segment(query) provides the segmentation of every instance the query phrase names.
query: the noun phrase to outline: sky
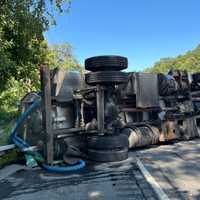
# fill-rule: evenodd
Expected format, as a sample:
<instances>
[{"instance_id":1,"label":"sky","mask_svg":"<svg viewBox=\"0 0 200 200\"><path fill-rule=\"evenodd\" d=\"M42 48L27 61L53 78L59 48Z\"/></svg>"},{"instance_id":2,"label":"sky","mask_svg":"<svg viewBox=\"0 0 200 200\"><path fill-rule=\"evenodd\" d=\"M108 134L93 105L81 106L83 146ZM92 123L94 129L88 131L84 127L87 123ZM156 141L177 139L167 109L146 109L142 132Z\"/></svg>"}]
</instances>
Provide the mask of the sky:
<instances>
[{"instance_id":1,"label":"sky","mask_svg":"<svg viewBox=\"0 0 200 200\"><path fill-rule=\"evenodd\" d=\"M50 45L55 44L61 44L67 42L73 46L75 56L82 65L86 58L98 55L119 55L128 57L129 63L129 71L139 71L151 66L162 58L177 56L195 48L200 42L200 0L72 0L72 5L69 13L62 15L56 15L57 24L55 27L51 27L49 31L44 34Z\"/></svg>"}]
</instances>

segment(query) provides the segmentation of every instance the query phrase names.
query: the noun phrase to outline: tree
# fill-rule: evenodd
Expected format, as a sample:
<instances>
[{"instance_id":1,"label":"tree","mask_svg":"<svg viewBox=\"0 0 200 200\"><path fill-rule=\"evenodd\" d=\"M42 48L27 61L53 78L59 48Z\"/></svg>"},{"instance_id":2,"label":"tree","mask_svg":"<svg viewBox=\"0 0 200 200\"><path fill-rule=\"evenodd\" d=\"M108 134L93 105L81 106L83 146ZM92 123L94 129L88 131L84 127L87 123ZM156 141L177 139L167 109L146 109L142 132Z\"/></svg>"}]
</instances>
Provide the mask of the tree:
<instances>
[{"instance_id":1,"label":"tree","mask_svg":"<svg viewBox=\"0 0 200 200\"><path fill-rule=\"evenodd\" d=\"M50 62L48 56L52 53L56 55L57 53L47 47L48 45L44 38L43 33L49 29L51 25L57 24L53 15L57 12L61 13L66 11L70 8L71 0L1 0L0 3L0 120L7 118L11 115L16 114L17 103L25 93L31 90L39 90L39 72L38 68L41 64ZM52 59L56 59L56 56L53 56L50 63L53 67L57 62ZM70 63L71 61L74 67L78 64L75 59L71 58ZM63 58L65 64L67 60Z\"/></svg>"},{"instance_id":2,"label":"tree","mask_svg":"<svg viewBox=\"0 0 200 200\"><path fill-rule=\"evenodd\" d=\"M43 34L44 31L48 30L51 24L55 24L55 20L52 13L59 12L63 12L69 8L71 1L69 0L5 0L1 0L0 3L0 56L1 60L0 69L0 91L4 90L8 80L13 77L17 80L25 79L29 79L35 77L36 67L37 66L45 61L46 57L45 49L47 49L47 44L44 39Z\"/></svg>"},{"instance_id":3,"label":"tree","mask_svg":"<svg viewBox=\"0 0 200 200\"><path fill-rule=\"evenodd\" d=\"M73 54L73 49L71 45L67 43L63 44L58 45L58 44L50 46L48 52L47 57L48 65L52 68L61 68L69 70L76 70L80 71L82 70L81 66L78 62Z\"/></svg>"},{"instance_id":4,"label":"tree","mask_svg":"<svg viewBox=\"0 0 200 200\"><path fill-rule=\"evenodd\" d=\"M200 71L200 45L198 45L194 50L190 51L189 51L183 55L180 55L174 58L168 58L162 59L158 62L155 63L154 66L145 70L147 72L160 73L158 72L165 73L171 68L183 70L187 70L189 72L195 72Z\"/></svg>"}]
</instances>

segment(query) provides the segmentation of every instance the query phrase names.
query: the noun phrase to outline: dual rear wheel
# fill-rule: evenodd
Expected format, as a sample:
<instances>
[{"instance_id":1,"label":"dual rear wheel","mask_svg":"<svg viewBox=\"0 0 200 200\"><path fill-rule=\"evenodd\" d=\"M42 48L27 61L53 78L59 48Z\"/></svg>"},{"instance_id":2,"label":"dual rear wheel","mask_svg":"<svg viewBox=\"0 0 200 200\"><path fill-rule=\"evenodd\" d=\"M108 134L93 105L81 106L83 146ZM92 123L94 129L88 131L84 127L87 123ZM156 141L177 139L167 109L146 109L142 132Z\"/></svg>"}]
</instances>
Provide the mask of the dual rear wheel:
<instances>
[{"instance_id":1,"label":"dual rear wheel","mask_svg":"<svg viewBox=\"0 0 200 200\"><path fill-rule=\"evenodd\" d=\"M88 154L88 158L91 160L101 162L107 162L120 161L124 160L128 158L128 145L129 147L128 141L128 137L125 135L119 134L121 135L112 135L94 136L88 137L87 142Z\"/></svg>"},{"instance_id":2,"label":"dual rear wheel","mask_svg":"<svg viewBox=\"0 0 200 200\"><path fill-rule=\"evenodd\" d=\"M85 69L92 72L85 74L85 80L88 85L101 85L105 86L112 85L116 85L126 83L128 79L126 73L119 71L128 68L128 59L124 57L118 56L95 56L97 57L92 57L85 60ZM124 160L128 158L128 137L125 135L119 134L117 135L105 134L103 135L94 135L87 138L87 144L88 158L91 160L101 162L107 162L120 161Z\"/></svg>"}]
</instances>

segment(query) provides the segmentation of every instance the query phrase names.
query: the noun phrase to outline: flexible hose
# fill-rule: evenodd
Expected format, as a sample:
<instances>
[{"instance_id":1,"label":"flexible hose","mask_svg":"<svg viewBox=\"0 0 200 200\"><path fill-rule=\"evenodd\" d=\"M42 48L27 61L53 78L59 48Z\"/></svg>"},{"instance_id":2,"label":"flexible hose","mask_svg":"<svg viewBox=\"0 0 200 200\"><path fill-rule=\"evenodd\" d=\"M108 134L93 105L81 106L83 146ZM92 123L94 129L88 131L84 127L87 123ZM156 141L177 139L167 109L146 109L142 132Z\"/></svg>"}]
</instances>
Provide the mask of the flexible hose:
<instances>
[{"instance_id":1,"label":"flexible hose","mask_svg":"<svg viewBox=\"0 0 200 200\"><path fill-rule=\"evenodd\" d=\"M24 140L17 136L17 131L20 126L24 121L34 110L40 106L41 102L41 100L37 100L23 113L22 114L18 119L16 123L16 125L11 134L11 139L15 145L19 147L22 151L25 148L29 147L30 145L24 141ZM81 160L75 165L71 166L60 167L54 166L50 166L42 163L42 165L41 166L46 170L50 172L59 173L63 173L72 171L76 171L81 169L85 167L85 161Z\"/></svg>"},{"instance_id":2,"label":"flexible hose","mask_svg":"<svg viewBox=\"0 0 200 200\"><path fill-rule=\"evenodd\" d=\"M48 171L60 173L74 171L82 169L84 166L85 168L85 162L82 160L80 160L76 165L64 167L59 167L46 165L44 164L42 165L44 169L46 169Z\"/></svg>"}]
</instances>

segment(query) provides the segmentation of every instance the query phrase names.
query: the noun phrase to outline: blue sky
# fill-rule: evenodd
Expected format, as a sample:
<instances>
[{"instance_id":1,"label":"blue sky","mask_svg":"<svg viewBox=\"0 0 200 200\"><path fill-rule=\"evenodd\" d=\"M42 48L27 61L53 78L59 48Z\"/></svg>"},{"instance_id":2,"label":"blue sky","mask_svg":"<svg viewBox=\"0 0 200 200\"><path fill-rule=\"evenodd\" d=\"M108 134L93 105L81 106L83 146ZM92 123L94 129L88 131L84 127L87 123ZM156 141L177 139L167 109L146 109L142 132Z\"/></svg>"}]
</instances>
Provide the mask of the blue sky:
<instances>
[{"instance_id":1,"label":"blue sky","mask_svg":"<svg viewBox=\"0 0 200 200\"><path fill-rule=\"evenodd\" d=\"M74 53L78 60L83 64L85 58L97 55L120 55L128 57L129 61L129 70L142 70L153 65L153 63L164 57L173 57L193 49L200 43L200 0L115 0L72 0L72 5L70 13L56 16L57 22L57 26L51 28L45 35L50 44L69 42L74 48Z\"/></svg>"}]
</instances>

